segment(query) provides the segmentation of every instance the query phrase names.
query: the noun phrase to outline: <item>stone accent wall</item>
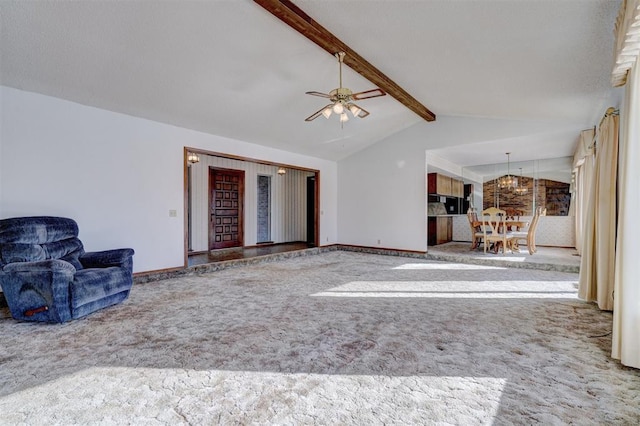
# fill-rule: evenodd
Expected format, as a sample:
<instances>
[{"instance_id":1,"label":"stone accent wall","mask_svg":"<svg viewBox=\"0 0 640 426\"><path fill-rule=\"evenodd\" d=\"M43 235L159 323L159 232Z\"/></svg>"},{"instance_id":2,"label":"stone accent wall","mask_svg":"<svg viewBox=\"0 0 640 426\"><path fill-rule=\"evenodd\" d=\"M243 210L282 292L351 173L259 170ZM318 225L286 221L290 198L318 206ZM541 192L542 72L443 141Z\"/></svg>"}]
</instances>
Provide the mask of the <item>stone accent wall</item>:
<instances>
[{"instance_id":1,"label":"stone accent wall","mask_svg":"<svg viewBox=\"0 0 640 426\"><path fill-rule=\"evenodd\" d=\"M541 180L545 185L545 189L546 201L545 205L547 209L547 216L567 216L568 214L571 200L570 187L568 183L559 182L548 180Z\"/></svg>"},{"instance_id":2,"label":"stone accent wall","mask_svg":"<svg viewBox=\"0 0 640 426\"><path fill-rule=\"evenodd\" d=\"M528 188L528 192L523 195L519 195L513 191L497 188L496 180L483 183L483 209L496 205L496 190L498 191L499 199L499 207L502 209L512 208L523 212L522 216L533 216L533 202L535 193L536 206L543 206L547 208L547 216L565 216L568 214L571 197L570 190L570 185L566 183L543 179L535 179L527 177L518 178L520 184Z\"/></svg>"}]
</instances>

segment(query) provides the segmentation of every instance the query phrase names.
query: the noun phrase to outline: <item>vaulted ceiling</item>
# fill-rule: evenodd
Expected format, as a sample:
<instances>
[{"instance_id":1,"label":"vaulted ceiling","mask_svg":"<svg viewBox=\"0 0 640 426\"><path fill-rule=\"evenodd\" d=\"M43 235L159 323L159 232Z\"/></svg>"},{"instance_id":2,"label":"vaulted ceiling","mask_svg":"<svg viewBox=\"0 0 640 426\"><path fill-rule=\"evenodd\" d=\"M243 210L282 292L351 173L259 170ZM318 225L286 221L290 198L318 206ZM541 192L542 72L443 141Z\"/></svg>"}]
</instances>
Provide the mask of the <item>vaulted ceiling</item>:
<instances>
[{"instance_id":1,"label":"vaulted ceiling","mask_svg":"<svg viewBox=\"0 0 640 426\"><path fill-rule=\"evenodd\" d=\"M210 1L127 2L105 1L66 2L0 1L1 37L0 84L204 132L336 161L424 120L389 96L361 101L371 115L364 119L352 119L342 126L335 117L307 122L303 120L324 105L326 100L303 94L311 90L325 92L338 87L338 66L335 58L251 1L226 0ZM620 1L596 0L572 1L542 0L318 1L294 0L295 4L439 116L465 116L545 122L562 130L550 146L574 146L578 130L596 125L611 94L609 81L613 44L613 28ZM371 89L374 85L347 67L343 76L344 85L355 91Z\"/></svg>"}]
</instances>

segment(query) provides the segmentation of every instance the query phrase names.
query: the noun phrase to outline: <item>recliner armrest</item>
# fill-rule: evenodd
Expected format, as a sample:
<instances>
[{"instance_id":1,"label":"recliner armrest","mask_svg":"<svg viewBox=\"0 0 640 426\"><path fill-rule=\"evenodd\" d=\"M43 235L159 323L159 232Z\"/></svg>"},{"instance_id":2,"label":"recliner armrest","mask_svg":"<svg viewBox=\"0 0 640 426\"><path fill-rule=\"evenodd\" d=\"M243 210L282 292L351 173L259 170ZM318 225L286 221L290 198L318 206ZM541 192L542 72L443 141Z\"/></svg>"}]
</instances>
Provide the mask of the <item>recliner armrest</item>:
<instances>
[{"instance_id":1,"label":"recliner armrest","mask_svg":"<svg viewBox=\"0 0 640 426\"><path fill-rule=\"evenodd\" d=\"M31 262L16 262L5 265L2 270L6 273L25 272L60 271L67 271L73 274L76 272L76 268L71 263L57 259L52 259L48 260Z\"/></svg>"},{"instance_id":2,"label":"recliner armrest","mask_svg":"<svg viewBox=\"0 0 640 426\"><path fill-rule=\"evenodd\" d=\"M114 266L123 267L129 267L131 263L131 259L135 252L130 248L124 248L122 249L117 249L94 252L88 252L79 257L80 263L86 268L101 268Z\"/></svg>"},{"instance_id":3,"label":"recliner armrest","mask_svg":"<svg viewBox=\"0 0 640 426\"><path fill-rule=\"evenodd\" d=\"M57 259L32 262L17 262L5 265L0 272L0 278L7 303L14 318L24 320L31 320L35 318L39 321L54 322L64 322L71 319L70 298L69 286L76 275L76 269L71 263Z\"/></svg>"}]
</instances>

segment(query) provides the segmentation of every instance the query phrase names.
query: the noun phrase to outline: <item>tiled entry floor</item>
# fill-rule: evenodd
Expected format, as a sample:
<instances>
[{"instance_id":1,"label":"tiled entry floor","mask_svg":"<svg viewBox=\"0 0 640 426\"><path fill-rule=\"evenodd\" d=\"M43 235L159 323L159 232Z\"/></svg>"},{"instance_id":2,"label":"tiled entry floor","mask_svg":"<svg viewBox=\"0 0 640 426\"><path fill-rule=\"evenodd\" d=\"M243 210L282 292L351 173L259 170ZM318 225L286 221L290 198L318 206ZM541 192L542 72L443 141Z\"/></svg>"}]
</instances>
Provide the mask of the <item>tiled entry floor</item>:
<instances>
[{"instance_id":1,"label":"tiled entry floor","mask_svg":"<svg viewBox=\"0 0 640 426\"><path fill-rule=\"evenodd\" d=\"M496 266L549 270L578 273L580 266L581 258L574 248L551 247L537 246L537 252L530 255L525 245L521 246L519 253L512 253L507 250L507 254L489 252L485 254L481 245L478 249L470 250L470 242L452 242L434 246L429 246L427 255L428 259L465 263L484 264Z\"/></svg>"},{"instance_id":2,"label":"tiled entry floor","mask_svg":"<svg viewBox=\"0 0 640 426\"><path fill-rule=\"evenodd\" d=\"M191 266L240 259L246 259L254 257L306 249L312 247L307 242L295 242L289 243L261 246L248 248L236 248L216 250L205 253L194 254L188 256L188 266Z\"/></svg>"}]
</instances>

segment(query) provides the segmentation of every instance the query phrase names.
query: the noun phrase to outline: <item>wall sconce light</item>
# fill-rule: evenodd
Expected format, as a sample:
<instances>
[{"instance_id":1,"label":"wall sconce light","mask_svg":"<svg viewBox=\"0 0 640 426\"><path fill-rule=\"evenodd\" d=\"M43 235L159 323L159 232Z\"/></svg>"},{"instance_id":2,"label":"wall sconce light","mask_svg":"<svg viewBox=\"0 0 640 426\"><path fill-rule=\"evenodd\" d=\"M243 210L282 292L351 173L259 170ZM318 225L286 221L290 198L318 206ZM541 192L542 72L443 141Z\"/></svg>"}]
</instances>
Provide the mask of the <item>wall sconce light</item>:
<instances>
[{"instance_id":1,"label":"wall sconce light","mask_svg":"<svg viewBox=\"0 0 640 426\"><path fill-rule=\"evenodd\" d=\"M279 167L277 172L278 174L278 175L282 176L287 173L286 172L286 171L283 167Z\"/></svg>"},{"instance_id":2,"label":"wall sconce light","mask_svg":"<svg viewBox=\"0 0 640 426\"><path fill-rule=\"evenodd\" d=\"M195 153L191 152L188 152L187 159L188 162L192 164L198 163L200 160L199 156Z\"/></svg>"}]
</instances>

